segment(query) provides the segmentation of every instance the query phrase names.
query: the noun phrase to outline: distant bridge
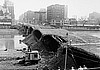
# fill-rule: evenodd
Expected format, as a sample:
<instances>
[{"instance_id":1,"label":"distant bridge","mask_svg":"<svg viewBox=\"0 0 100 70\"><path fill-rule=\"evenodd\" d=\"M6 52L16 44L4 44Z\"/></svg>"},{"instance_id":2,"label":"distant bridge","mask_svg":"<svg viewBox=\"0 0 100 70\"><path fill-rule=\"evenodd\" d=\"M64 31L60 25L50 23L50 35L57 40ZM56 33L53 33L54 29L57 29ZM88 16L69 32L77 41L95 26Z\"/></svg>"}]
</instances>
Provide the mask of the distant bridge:
<instances>
[{"instance_id":1,"label":"distant bridge","mask_svg":"<svg viewBox=\"0 0 100 70\"><path fill-rule=\"evenodd\" d=\"M80 46L91 45L100 45L100 41L99 43L81 43L75 44L63 43L63 47L64 45L66 48L67 45L76 46Z\"/></svg>"},{"instance_id":2,"label":"distant bridge","mask_svg":"<svg viewBox=\"0 0 100 70\"><path fill-rule=\"evenodd\" d=\"M82 43L74 44L70 44L73 46L77 46L88 45L100 45L100 41L99 43Z\"/></svg>"}]
</instances>

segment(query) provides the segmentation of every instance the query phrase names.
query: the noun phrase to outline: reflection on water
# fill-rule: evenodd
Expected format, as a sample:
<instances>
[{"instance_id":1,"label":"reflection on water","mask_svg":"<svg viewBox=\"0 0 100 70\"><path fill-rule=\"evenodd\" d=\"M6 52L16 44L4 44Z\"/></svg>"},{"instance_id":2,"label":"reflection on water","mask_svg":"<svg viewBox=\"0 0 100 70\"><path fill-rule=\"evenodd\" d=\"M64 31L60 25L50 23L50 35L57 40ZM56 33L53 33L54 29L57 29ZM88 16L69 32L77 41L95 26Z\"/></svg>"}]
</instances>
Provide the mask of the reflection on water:
<instances>
[{"instance_id":1,"label":"reflection on water","mask_svg":"<svg viewBox=\"0 0 100 70\"><path fill-rule=\"evenodd\" d=\"M1 39L0 40L0 50L2 50L6 49L5 45L5 41Z\"/></svg>"},{"instance_id":2,"label":"reflection on water","mask_svg":"<svg viewBox=\"0 0 100 70\"><path fill-rule=\"evenodd\" d=\"M26 45L22 43L19 43L19 40L23 40L25 38L19 35L14 35L14 37L12 38L0 38L0 50L11 49L23 49L21 48L26 47Z\"/></svg>"},{"instance_id":3,"label":"reflection on water","mask_svg":"<svg viewBox=\"0 0 100 70\"><path fill-rule=\"evenodd\" d=\"M24 46L26 48L27 47L24 43L20 43L19 40L23 40L25 38L23 37L22 36L17 34L12 36L13 35L8 35L10 34L6 35L8 34L4 35L0 34L0 50L5 50L6 48L9 49L22 49ZM87 34L98 37L100 38L100 31L70 31L76 33L80 33L83 34L81 33Z\"/></svg>"},{"instance_id":4,"label":"reflection on water","mask_svg":"<svg viewBox=\"0 0 100 70\"><path fill-rule=\"evenodd\" d=\"M20 49L24 47L26 47L26 45L22 43L19 43L19 40L25 39L20 35L18 35L18 33L19 31L15 29L0 29L0 50L11 49Z\"/></svg>"},{"instance_id":5,"label":"reflection on water","mask_svg":"<svg viewBox=\"0 0 100 70\"><path fill-rule=\"evenodd\" d=\"M6 49L6 48L10 49L14 49L14 42L13 38L1 38L0 41L0 50Z\"/></svg>"}]
</instances>

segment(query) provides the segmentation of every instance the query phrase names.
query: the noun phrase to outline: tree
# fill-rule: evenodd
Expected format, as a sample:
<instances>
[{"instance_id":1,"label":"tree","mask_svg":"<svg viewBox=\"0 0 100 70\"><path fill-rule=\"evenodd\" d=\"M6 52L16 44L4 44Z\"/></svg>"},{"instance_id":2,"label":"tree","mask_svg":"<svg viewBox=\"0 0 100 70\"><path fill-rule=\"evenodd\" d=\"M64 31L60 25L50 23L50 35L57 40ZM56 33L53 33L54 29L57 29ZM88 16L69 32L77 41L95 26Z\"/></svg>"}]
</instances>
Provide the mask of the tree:
<instances>
[{"instance_id":1,"label":"tree","mask_svg":"<svg viewBox=\"0 0 100 70\"><path fill-rule=\"evenodd\" d=\"M87 18L86 17L83 17L79 18L79 19L83 25L84 26L87 22Z\"/></svg>"}]
</instances>

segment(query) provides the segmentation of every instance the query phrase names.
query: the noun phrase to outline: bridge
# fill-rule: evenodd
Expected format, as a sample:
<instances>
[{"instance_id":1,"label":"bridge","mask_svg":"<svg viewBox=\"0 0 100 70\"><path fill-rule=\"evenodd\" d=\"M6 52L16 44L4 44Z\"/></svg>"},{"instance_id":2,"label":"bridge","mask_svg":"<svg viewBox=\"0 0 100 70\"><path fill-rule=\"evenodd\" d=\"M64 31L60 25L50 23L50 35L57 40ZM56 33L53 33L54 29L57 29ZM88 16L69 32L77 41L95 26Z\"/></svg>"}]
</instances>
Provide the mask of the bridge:
<instances>
[{"instance_id":1,"label":"bridge","mask_svg":"<svg viewBox=\"0 0 100 70\"><path fill-rule=\"evenodd\" d=\"M74 44L70 44L73 46L77 46L88 45L100 45L100 42L96 43L82 43Z\"/></svg>"},{"instance_id":2,"label":"bridge","mask_svg":"<svg viewBox=\"0 0 100 70\"><path fill-rule=\"evenodd\" d=\"M65 46L69 45L74 46L80 46L91 45L100 45L100 42L96 43L78 43L76 44L64 43L61 45Z\"/></svg>"}]
</instances>

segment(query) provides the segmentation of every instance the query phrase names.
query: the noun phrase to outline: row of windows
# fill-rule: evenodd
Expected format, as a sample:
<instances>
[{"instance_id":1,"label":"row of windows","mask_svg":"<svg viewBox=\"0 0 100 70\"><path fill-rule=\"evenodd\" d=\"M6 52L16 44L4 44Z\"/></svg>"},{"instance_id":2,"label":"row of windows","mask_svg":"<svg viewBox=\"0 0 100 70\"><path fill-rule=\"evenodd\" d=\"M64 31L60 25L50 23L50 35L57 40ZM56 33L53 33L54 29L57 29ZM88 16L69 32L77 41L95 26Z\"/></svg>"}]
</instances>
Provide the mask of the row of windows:
<instances>
[{"instance_id":1,"label":"row of windows","mask_svg":"<svg viewBox=\"0 0 100 70\"><path fill-rule=\"evenodd\" d=\"M47 10L47 13L52 13L50 12L54 13L53 12L63 13L65 11L60 9L58 10Z\"/></svg>"},{"instance_id":2,"label":"row of windows","mask_svg":"<svg viewBox=\"0 0 100 70\"><path fill-rule=\"evenodd\" d=\"M0 29L10 29L12 27L10 26L0 26Z\"/></svg>"},{"instance_id":3,"label":"row of windows","mask_svg":"<svg viewBox=\"0 0 100 70\"><path fill-rule=\"evenodd\" d=\"M0 35L0 38L13 38L13 35Z\"/></svg>"},{"instance_id":4,"label":"row of windows","mask_svg":"<svg viewBox=\"0 0 100 70\"><path fill-rule=\"evenodd\" d=\"M66 7L62 6L50 6L52 7L47 7L47 9L64 9Z\"/></svg>"}]
</instances>

